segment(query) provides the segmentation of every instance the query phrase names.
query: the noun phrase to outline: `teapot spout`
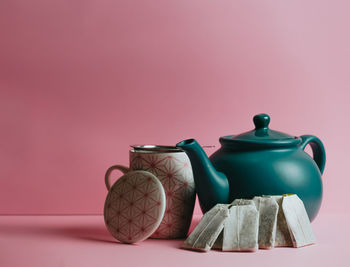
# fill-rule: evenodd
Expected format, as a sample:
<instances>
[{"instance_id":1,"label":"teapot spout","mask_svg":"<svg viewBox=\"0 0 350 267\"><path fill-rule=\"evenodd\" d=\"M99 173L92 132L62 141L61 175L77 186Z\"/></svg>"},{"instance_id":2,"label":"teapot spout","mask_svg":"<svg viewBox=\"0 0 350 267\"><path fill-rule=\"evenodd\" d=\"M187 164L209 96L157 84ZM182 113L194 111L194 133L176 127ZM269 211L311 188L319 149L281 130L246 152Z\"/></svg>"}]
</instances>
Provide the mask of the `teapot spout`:
<instances>
[{"instance_id":1,"label":"teapot spout","mask_svg":"<svg viewBox=\"0 0 350 267\"><path fill-rule=\"evenodd\" d=\"M229 199L229 184L227 178L223 173L216 171L206 154L202 148L195 139L187 139L176 144L177 147L185 151L189 158L192 166L193 173L196 189L197 194L199 199L201 209L203 213L207 212L209 210L218 203L228 203Z\"/></svg>"}]
</instances>

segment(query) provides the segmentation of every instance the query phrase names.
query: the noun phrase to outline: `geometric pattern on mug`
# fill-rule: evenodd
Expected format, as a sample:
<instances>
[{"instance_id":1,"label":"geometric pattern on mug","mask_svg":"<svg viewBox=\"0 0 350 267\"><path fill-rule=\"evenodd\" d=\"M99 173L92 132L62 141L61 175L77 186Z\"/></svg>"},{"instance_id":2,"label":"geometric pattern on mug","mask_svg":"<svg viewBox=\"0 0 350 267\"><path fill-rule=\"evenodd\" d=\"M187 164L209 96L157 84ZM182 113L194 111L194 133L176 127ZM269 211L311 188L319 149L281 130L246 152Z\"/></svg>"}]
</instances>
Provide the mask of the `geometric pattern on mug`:
<instances>
[{"instance_id":1,"label":"geometric pattern on mug","mask_svg":"<svg viewBox=\"0 0 350 267\"><path fill-rule=\"evenodd\" d=\"M131 159L130 166L132 170L140 169L151 172L158 178L163 185L166 197L166 207L163 219L160 225L151 237L154 238L175 238L184 237L190 225L195 201L195 187L191 165L186 153L173 153L169 154L165 153L145 153L141 155L141 153L131 153Z\"/></svg>"},{"instance_id":2,"label":"geometric pattern on mug","mask_svg":"<svg viewBox=\"0 0 350 267\"><path fill-rule=\"evenodd\" d=\"M106 226L112 235L117 239L126 243L133 243L141 241L147 238L156 230L160 223L165 209L165 195L161 184L155 176L149 173L142 171L134 171L126 174L121 178L117 180L110 190L107 196L104 213Z\"/></svg>"}]
</instances>

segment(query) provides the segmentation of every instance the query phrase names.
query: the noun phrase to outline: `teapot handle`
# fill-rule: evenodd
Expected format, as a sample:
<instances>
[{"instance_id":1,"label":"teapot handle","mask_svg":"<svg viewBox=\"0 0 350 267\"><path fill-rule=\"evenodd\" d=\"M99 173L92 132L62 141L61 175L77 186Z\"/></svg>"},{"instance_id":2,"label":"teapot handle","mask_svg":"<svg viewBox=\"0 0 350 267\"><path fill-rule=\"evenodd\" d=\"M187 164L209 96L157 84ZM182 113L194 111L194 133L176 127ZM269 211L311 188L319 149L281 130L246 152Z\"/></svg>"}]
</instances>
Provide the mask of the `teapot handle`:
<instances>
[{"instance_id":1,"label":"teapot handle","mask_svg":"<svg viewBox=\"0 0 350 267\"><path fill-rule=\"evenodd\" d=\"M115 165L111 166L111 167L107 169L105 176L105 183L107 190L109 190L111 186L110 183L109 178L112 171L117 169L118 170L119 170L124 174L130 171L130 169L124 166L120 165Z\"/></svg>"},{"instance_id":2,"label":"teapot handle","mask_svg":"<svg viewBox=\"0 0 350 267\"><path fill-rule=\"evenodd\" d=\"M315 136L311 135L304 135L299 137L303 140L302 141L300 147L304 150L309 143L313 152L313 158L317 165L321 173L322 174L324 170L326 159L325 150L323 144L320 139Z\"/></svg>"}]
</instances>

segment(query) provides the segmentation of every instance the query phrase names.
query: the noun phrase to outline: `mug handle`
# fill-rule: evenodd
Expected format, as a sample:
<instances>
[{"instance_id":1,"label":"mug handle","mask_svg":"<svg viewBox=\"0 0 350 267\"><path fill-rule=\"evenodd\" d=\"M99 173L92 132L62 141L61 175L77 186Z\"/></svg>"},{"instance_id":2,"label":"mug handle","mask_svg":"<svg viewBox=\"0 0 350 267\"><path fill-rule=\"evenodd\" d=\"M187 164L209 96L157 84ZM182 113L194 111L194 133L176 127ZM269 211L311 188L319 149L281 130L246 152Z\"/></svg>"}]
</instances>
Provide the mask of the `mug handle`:
<instances>
[{"instance_id":1,"label":"mug handle","mask_svg":"<svg viewBox=\"0 0 350 267\"><path fill-rule=\"evenodd\" d=\"M106 172L105 177L105 183L107 190L110 190L110 180L109 182L110 174L111 174L113 170L119 170L124 174L130 171L130 168L120 165L114 165L110 167L109 167Z\"/></svg>"},{"instance_id":2,"label":"mug handle","mask_svg":"<svg viewBox=\"0 0 350 267\"><path fill-rule=\"evenodd\" d=\"M303 140L302 141L300 146L303 151L308 144L312 147L311 148L313 153L313 158L317 165L319 169L321 174L323 174L324 169L326 160L326 156L325 151L323 144L320 139L315 136L311 135L304 135L299 137Z\"/></svg>"}]
</instances>

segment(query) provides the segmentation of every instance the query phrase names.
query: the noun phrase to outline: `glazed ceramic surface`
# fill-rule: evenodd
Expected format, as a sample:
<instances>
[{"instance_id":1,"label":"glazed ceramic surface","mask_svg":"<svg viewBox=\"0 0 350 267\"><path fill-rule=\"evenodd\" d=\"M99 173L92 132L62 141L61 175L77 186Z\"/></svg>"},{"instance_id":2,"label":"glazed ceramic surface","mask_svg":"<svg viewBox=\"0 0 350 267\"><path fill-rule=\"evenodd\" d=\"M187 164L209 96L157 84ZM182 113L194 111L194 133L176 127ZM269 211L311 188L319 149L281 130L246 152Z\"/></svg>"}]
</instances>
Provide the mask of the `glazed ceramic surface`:
<instances>
[{"instance_id":1,"label":"glazed ceramic surface","mask_svg":"<svg viewBox=\"0 0 350 267\"><path fill-rule=\"evenodd\" d=\"M322 143L316 136L308 135L297 137L269 129L270 117L264 113L254 116L255 129L251 131L238 135L225 136L220 138L221 148L212 155L209 159L203 150L194 139L184 140L176 145L184 150L190 158L193 169L197 192L201 206L202 211L206 212L217 203L229 203L238 198L253 198L254 196L269 195L296 194L303 200L310 219L314 220L319 210L322 199L322 182L321 177L325 164L325 151ZM308 143L313 151L313 158L303 151Z\"/></svg>"},{"instance_id":2,"label":"glazed ceramic surface","mask_svg":"<svg viewBox=\"0 0 350 267\"><path fill-rule=\"evenodd\" d=\"M145 170L154 174L159 179L163 186L166 196L166 207L163 219L159 227L151 237L154 238L177 238L186 236L191 222L195 199L195 187L191 165L188 157L185 152L165 153L146 152L131 150L130 153L130 167L134 170Z\"/></svg>"},{"instance_id":3,"label":"glazed ceramic surface","mask_svg":"<svg viewBox=\"0 0 350 267\"><path fill-rule=\"evenodd\" d=\"M130 150L130 168L117 165L110 168L107 172L106 176L107 180L111 170L116 169L122 170L124 173L135 170L143 170L154 174L160 181L164 189L166 197L166 207L164 215L160 225L151 237L154 238L164 238L164 239L185 237L189 229L192 217L195 201L195 185L190 161L186 153L177 149L173 150L163 150L157 151L138 149ZM107 189L109 186L107 181Z\"/></svg>"},{"instance_id":4,"label":"glazed ceramic surface","mask_svg":"<svg viewBox=\"0 0 350 267\"><path fill-rule=\"evenodd\" d=\"M109 191L105 202L104 211L104 216L106 227L113 236L120 241L126 243L134 243L142 241L150 236L159 226L164 215L166 203L164 189L160 182L154 175L149 172L143 171L130 171L115 182Z\"/></svg>"}]
</instances>

